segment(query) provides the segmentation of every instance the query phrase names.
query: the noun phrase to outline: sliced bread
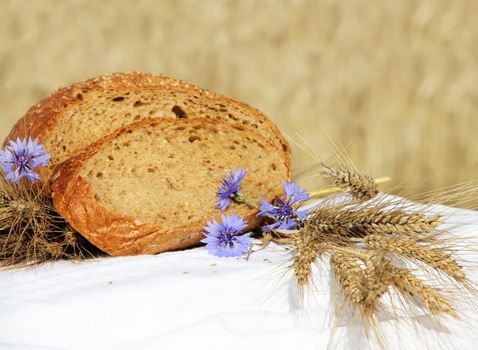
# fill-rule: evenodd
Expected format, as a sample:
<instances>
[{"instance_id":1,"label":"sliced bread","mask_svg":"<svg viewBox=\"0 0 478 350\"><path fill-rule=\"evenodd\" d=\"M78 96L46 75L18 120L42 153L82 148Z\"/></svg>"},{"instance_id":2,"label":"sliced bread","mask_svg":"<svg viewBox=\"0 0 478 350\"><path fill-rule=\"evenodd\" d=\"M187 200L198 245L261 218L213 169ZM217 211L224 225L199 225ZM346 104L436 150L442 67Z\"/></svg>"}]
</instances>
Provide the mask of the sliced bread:
<instances>
[{"instance_id":1,"label":"sliced bread","mask_svg":"<svg viewBox=\"0 0 478 350\"><path fill-rule=\"evenodd\" d=\"M50 180L54 203L60 214L87 239L99 248L111 255L151 254L194 246L203 238L202 227L213 217L219 218L220 211L214 207L216 192L229 170L235 170L239 165L248 171L242 185L242 191L258 202L261 195L270 201L282 194L282 180L290 177L289 164L281 152L277 152L276 143L259 131L255 131L225 121L204 119L147 119L125 127L93 144L81 153L56 166ZM232 204L227 212L236 212L248 220L249 228L258 226L262 221L256 217L257 210L244 205Z\"/></svg>"},{"instance_id":2,"label":"sliced bread","mask_svg":"<svg viewBox=\"0 0 478 350\"><path fill-rule=\"evenodd\" d=\"M243 103L210 92L183 81L163 76L132 72L106 75L91 79L60 89L31 108L22 119L18 121L5 141L22 137L38 137L52 155L52 165L62 162L96 141L122 127L147 118L191 119L196 118L223 120L235 125L241 125L247 129L254 130L275 147L272 151L280 153L286 162L290 162L290 147L277 128L263 113Z\"/></svg>"}]
</instances>

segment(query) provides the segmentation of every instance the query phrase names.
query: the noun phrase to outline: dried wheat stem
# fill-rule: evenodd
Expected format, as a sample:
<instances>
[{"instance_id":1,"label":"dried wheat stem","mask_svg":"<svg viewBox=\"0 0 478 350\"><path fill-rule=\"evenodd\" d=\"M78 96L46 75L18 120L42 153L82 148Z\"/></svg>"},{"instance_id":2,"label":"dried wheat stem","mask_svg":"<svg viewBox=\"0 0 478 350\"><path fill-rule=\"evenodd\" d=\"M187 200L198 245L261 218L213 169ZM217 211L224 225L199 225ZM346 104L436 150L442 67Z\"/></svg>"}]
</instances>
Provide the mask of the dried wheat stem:
<instances>
[{"instance_id":1,"label":"dried wheat stem","mask_svg":"<svg viewBox=\"0 0 478 350\"><path fill-rule=\"evenodd\" d=\"M441 248L434 248L429 245L422 245L418 244L417 240L409 236L397 237L387 237L380 235L370 235L364 238L364 242L372 249L387 249L407 258L419 260L433 267L442 271L459 282L466 282L466 277L462 269L452 257Z\"/></svg>"},{"instance_id":2,"label":"dried wheat stem","mask_svg":"<svg viewBox=\"0 0 478 350\"><path fill-rule=\"evenodd\" d=\"M391 282L403 296L411 296L417 299L432 313L446 313L455 317L459 317L449 301L436 290L419 279L408 270L396 267L391 270Z\"/></svg>"},{"instance_id":3,"label":"dried wheat stem","mask_svg":"<svg viewBox=\"0 0 478 350\"><path fill-rule=\"evenodd\" d=\"M341 187L346 188L349 193L356 199L361 200L367 200L375 197L378 193L377 185L372 177L360 174L352 170L342 167L332 167L322 163L322 174L326 177L332 179L335 185Z\"/></svg>"}]
</instances>

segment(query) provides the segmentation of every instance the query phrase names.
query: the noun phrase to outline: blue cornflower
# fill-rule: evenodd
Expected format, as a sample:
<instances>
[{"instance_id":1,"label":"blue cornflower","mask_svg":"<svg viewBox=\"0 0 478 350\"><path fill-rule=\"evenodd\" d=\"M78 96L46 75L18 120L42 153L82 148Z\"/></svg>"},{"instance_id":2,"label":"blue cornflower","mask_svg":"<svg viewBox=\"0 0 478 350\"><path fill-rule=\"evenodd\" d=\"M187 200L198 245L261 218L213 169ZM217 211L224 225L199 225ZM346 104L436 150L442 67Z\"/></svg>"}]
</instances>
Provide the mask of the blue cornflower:
<instances>
[{"instance_id":1,"label":"blue cornflower","mask_svg":"<svg viewBox=\"0 0 478 350\"><path fill-rule=\"evenodd\" d=\"M240 192L241 183L243 179L246 175L246 170L240 167L239 166L235 172L229 171L229 175L223 181L223 183L216 193L217 195L216 207L221 210L225 210L230 204L234 199L241 195Z\"/></svg>"},{"instance_id":2,"label":"blue cornflower","mask_svg":"<svg viewBox=\"0 0 478 350\"><path fill-rule=\"evenodd\" d=\"M286 199L279 199L277 205L275 206L269 203L265 200L261 198L261 203L260 210L258 214L260 216L266 216L277 221L269 225L264 226L262 230L271 231L275 229L280 229L289 230L295 228L298 224L306 219L310 211L306 209L301 210L294 209L294 205L310 199L310 195L299 187L295 182L287 181L283 183Z\"/></svg>"},{"instance_id":3,"label":"blue cornflower","mask_svg":"<svg viewBox=\"0 0 478 350\"><path fill-rule=\"evenodd\" d=\"M16 142L11 140L9 146L6 146L4 150L0 150L0 165L5 173L5 180L18 184L23 177L28 178L32 183L41 179L40 175L33 170L39 167L48 165L51 156L47 151L43 149L44 145L39 143L38 137L33 141L30 136L28 140L17 138Z\"/></svg>"},{"instance_id":4,"label":"blue cornflower","mask_svg":"<svg viewBox=\"0 0 478 350\"><path fill-rule=\"evenodd\" d=\"M250 232L239 236L238 233L246 228L247 225L244 219L236 214L226 216L221 214L222 223L220 224L214 219L206 224L208 225L203 229L207 232L205 235L206 237L200 242L207 243L206 248L210 254L226 257L233 257L247 254L253 239L250 236Z\"/></svg>"}]
</instances>

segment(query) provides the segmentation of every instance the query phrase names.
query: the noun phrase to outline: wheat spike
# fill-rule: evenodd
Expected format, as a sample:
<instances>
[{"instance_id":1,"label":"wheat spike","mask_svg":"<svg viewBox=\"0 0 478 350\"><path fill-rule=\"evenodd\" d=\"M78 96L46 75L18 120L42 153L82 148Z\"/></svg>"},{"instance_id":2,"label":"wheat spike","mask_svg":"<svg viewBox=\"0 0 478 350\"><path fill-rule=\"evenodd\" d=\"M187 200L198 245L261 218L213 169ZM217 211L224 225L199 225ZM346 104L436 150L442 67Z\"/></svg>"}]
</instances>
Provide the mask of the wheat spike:
<instances>
[{"instance_id":1,"label":"wheat spike","mask_svg":"<svg viewBox=\"0 0 478 350\"><path fill-rule=\"evenodd\" d=\"M452 257L441 248L434 248L429 245L422 245L418 244L417 240L409 236L395 237L385 237L381 235L369 235L363 241L372 249L386 249L394 252L406 258L419 260L433 267L442 271L459 282L466 282L466 277L462 269Z\"/></svg>"},{"instance_id":2,"label":"wheat spike","mask_svg":"<svg viewBox=\"0 0 478 350\"><path fill-rule=\"evenodd\" d=\"M365 261L365 274L364 285L365 297L363 301L363 309L365 314L373 314L376 310L379 300L389 289L390 281L389 267L390 263L386 258L386 251L380 250L376 251L373 251Z\"/></svg>"},{"instance_id":3,"label":"wheat spike","mask_svg":"<svg viewBox=\"0 0 478 350\"><path fill-rule=\"evenodd\" d=\"M294 240L295 250L295 255L293 265L294 270L298 285L301 292L302 296L304 287L310 283L312 270L311 271L312 263L315 261L319 254L319 244L311 239L310 237L302 235L301 236L300 232Z\"/></svg>"},{"instance_id":4,"label":"wheat spike","mask_svg":"<svg viewBox=\"0 0 478 350\"><path fill-rule=\"evenodd\" d=\"M337 280L341 286L346 299L350 302L353 307L359 307L364 298L363 287L362 282L364 277L363 272L358 262L357 258L341 253L334 253L331 257L331 266Z\"/></svg>"},{"instance_id":5,"label":"wheat spike","mask_svg":"<svg viewBox=\"0 0 478 350\"><path fill-rule=\"evenodd\" d=\"M374 179L367 175L359 174L358 172L342 167L333 167L322 163L322 167L321 171L322 175L331 179L332 179L335 185L346 189L355 199L363 201L368 200L374 197L379 193Z\"/></svg>"},{"instance_id":6,"label":"wheat spike","mask_svg":"<svg viewBox=\"0 0 478 350\"><path fill-rule=\"evenodd\" d=\"M457 314L449 301L436 290L419 279L408 270L396 267L391 270L391 282L403 296L411 296L417 299L432 313L447 313L457 318Z\"/></svg>"},{"instance_id":7,"label":"wheat spike","mask_svg":"<svg viewBox=\"0 0 478 350\"><path fill-rule=\"evenodd\" d=\"M428 215L420 213L407 213L402 210L387 211L380 208L361 209L355 211L356 217L354 220L354 225L357 229L365 231L369 234L384 234L404 233L408 234L429 233L435 231L438 226L444 222L439 215Z\"/></svg>"},{"instance_id":8,"label":"wheat spike","mask_svg":"<svg viewBox=\"0 0 478 350\"><path fill-rule=\"evenodd\" d=\"M442 223L440 216L430 216L419 213L407 213L400 210L396 210L388 212L381 207L369 208L351 209L345 206L338 205L329 207L315 208L301 230L302 234L311 236L318 241L322 241L326 240L338 243L345 243L354 237L364 237L371 234L389 235L402 234L412 235L436 232L436 227ZM431 239L431 236L427 235L427 239Z\"/></svg>"},{"instance_id":9,"label":"wheat spike","mask_svg":"<svg viewBox=\"0 0 478 350\"><path fill-rule=\"evenodd\" d=\"M349 229L349 223L343 212L334 208L318 208L313 211L301 230L301 235L308 236L316 240L329 239L334 236L346 236Z\"/></svg>"}]
</instances>

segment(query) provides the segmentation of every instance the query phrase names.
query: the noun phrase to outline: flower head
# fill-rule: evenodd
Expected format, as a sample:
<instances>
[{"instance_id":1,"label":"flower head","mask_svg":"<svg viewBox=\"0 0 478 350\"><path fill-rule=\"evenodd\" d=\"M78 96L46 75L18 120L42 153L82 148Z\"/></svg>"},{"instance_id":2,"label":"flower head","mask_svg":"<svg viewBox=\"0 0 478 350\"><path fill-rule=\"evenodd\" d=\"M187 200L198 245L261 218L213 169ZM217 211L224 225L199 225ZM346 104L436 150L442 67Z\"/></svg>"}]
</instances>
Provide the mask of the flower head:
<instances>
[{"instance_id":1,"label":"flower head","mask_svg":"<svg viewBox=\"0 0 478 350\"><path fill-rule=\"evenodd\" d=\"M15 141L10 140L10 145L6 146L4 150L0 150L0 165L5 173L5 179L10 182L19 183L22 178L25 177L29 179L32 183L41 179L41 175L33 171L38 167L43 166L47 166L51 157L49 153L43 149L44 145L39 143L38 137L33 141L29 136L28 140L19 138Z\"/></svg>"},{"instance_id":2,"label":"flower head","mask_svg":"<svg viewBox=\"0 0 478 350\"><path fill-rule=\"evenodd\" d=\"M240 190L241 183L243 179L246 175L246 170L240 167L239 166L235 172L229 171L229 175L223 181L222 186L218 189L216 198L217 198L216 204L217 208L221 210L225 210L235 198L238 194Z\"/></svg>"},{"instance_id":3,"label":"flower head","mask_svg":"<svg viewBox=\"0 0 478 350\"><path fill-rule=\"evenodd\" d=\"M248 253L252 240L249 233L241 235L238 235L241 231L247 227L245 220L236 214L226 216L221 214L222 223L220 224L214 219L206 224L208 225L203 229L207 232L205 235L206 237L200 242L207 243L206 248L208 252L216 256L231 257L244 255Z\"/></svg>"},{"instance_id":4,"label":"flower head","mask_svg":"<svg viewBox=\"0 0 478 350\"><path fill-rule=\"evenodd\" d=\"M285 199L279 199L277 205L272 205L264 199L261 199L261 203L260 210L258 214L260 216L266 216L275 220L277 222L264 226L262 230L269 231L279 229L289 230L295 228L298 224L306 219L310 211L305 209L304 210L294 209L294 205L301 202L309 200L310 196L307 192L303 190L294 182L287 181L283 183L286 197Z\"/></svg>"}]
</instances>

